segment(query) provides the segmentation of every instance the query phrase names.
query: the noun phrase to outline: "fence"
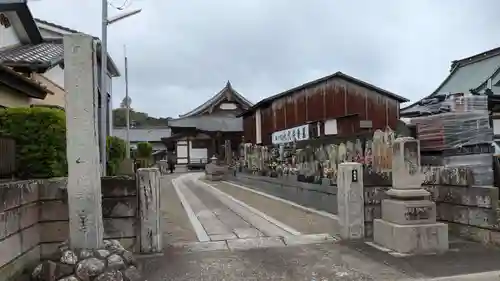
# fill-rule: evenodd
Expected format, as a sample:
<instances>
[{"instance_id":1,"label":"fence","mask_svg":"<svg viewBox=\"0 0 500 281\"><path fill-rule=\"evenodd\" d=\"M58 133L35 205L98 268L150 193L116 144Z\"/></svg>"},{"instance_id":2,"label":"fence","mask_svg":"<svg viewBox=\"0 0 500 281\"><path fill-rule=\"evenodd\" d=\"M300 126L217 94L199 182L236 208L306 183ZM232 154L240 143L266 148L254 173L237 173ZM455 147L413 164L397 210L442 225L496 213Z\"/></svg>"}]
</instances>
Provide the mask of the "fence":
<instances>
[{"instance_id":1,"label":"fence","mask_svg":"<svg viewBox=\"0 0 500 281\"><path fill-rule=\"evenodd\" d=\"M13 176L16 171L15 158L16 144L14 140L9 138L1 137L0 140L0 178L8 178Z\"/></svg>"}]
</instances>

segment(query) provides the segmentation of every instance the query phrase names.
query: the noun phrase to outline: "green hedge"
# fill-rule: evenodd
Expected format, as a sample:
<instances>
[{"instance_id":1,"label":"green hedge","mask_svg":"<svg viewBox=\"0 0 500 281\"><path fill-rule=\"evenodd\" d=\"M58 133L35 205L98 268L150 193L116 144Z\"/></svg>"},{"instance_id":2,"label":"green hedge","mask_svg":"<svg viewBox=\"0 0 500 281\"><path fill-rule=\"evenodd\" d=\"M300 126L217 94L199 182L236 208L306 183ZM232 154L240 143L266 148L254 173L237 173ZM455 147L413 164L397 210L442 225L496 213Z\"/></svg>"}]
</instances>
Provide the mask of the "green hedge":
<instances>
[{"instance_id":1,"label":"green hedge","mask_svg":"<svg viewBox=\"0 0 500 281\"><path fill-rule=\"evenodd\" d=\"M107 164L107 174L110 176L114 176L118 174L119 169L120 165L126 156L126 143L124 140L114 136L107 136L107 151L108 155Z\"/></svg>"},{"instance_id":2,"label":"green hedge","mask_svg":"<svg viewBox=\"0 0 500 281\"><path fill-rule=\"evenodd\" d=\"M64 111L57 109L36 107L32 108L11 108L0 110L0 136L12 137L16 142L16 161L17 171L16 176L20 178L44 178L66 176L67 172L66 147L66 130L65 115Z\"/></svg>"}]
</instances>

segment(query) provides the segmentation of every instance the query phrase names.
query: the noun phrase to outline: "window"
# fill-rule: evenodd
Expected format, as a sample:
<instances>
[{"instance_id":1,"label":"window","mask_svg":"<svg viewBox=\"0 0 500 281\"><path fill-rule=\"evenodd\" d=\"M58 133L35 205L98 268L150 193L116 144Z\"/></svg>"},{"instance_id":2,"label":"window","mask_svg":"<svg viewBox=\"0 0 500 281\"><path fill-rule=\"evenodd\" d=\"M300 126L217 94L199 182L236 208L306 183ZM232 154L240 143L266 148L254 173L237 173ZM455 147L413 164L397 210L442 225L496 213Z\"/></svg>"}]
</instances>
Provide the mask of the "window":
<instances>
[{"instance_id":1,"label":"window","mask_svg":"<svg viewBox=\"0 0 500 281\"><path fill-rule=\"evenodd\" d=\"M191 140L191 147L194 149L198 149L207 148L208 146L208 144L206 140Z\"/></svg>"}]
</instances>

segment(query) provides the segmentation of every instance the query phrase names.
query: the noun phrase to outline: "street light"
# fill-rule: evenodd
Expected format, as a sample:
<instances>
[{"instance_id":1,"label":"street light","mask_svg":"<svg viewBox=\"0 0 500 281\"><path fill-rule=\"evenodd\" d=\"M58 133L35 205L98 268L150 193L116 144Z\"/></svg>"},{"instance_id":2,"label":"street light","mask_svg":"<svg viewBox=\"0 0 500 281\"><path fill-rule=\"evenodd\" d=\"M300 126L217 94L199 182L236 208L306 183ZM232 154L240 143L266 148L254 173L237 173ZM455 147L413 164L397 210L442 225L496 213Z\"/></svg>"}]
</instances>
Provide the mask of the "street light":
<instances>
[{"instance_id":1,"label":"street light","mask_svg":"<svg viewBox=\"0 0 500 281\"><path fill-rule=\"evenodd\" d=\"M101 25L102 29L101 42L101 107L101 133L100 131L101 149L102 177L107 175L106 169L107 159L106 143L107 131L107 118L108 110L107 106L108 102L107 83L107 27L111 24L123 19L139 13L143 10L140 9L129 12L124 13L114 17L108 19L108 0L102 0L102 21Z\"/></svg>"}]
</instances>

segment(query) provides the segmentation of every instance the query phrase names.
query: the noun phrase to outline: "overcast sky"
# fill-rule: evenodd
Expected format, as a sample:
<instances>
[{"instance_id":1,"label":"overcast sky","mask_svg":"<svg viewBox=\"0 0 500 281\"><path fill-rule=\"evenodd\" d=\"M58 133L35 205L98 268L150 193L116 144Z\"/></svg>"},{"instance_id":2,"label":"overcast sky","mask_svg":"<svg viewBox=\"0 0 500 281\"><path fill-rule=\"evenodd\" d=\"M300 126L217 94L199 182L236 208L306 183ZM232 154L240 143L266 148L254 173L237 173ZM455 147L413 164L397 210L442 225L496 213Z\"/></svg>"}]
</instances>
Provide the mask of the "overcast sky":
<instances>
[{"instance_id":1,"label":"overcast sky","mask_svg":"<svg viewBox=\"0 0 500 281\"><path fill-rule=\"evenodd\" d=\"M234 88L253 102L323 76L340 71L406 97L413 101L431 93L447 75L451 61L500 46L500 26L498 19L500 1L496 0L355 0L130 0L127 10L142 8L142 13L111 25L108 30L110 54L123 72L123 46L127 45L129 61L129 88L133 109L146 112L153 116L175 117L195 107L215 94L230 80ZM101 4L96 0L30 0L30 8L36 17L98 36L100 32ZM114 105L118 106L124 95L124 77L113 80ZM109 14L114 15L119 12L114 8L123 5L125 0L110 0Z\"/></svg>"}]
</instances>

